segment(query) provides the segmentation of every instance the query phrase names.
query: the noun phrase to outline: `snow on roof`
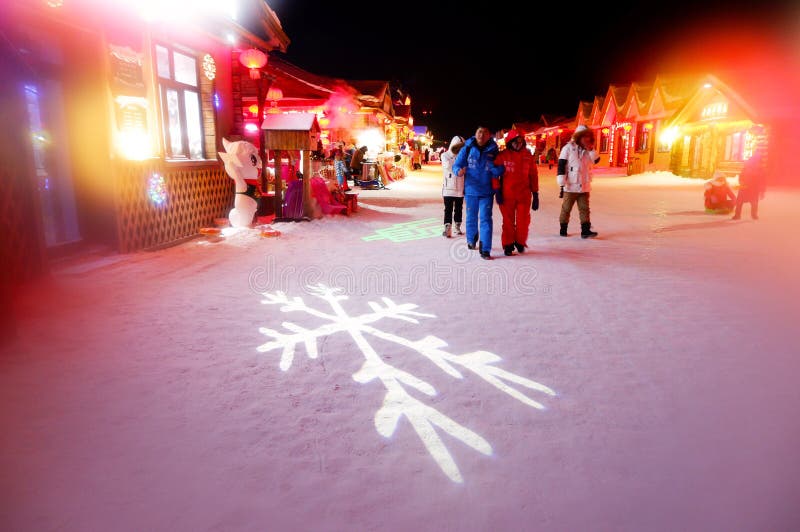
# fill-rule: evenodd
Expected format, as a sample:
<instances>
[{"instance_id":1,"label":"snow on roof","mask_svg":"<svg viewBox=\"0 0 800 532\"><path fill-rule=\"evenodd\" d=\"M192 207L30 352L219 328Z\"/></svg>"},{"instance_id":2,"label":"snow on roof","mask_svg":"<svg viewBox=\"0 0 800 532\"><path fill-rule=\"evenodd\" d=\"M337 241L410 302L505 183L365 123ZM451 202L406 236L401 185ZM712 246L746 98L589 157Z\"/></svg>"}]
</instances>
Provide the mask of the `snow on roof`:
<instances>
[{"instance_id":1,"label":"snow on roof","mask_svg":"<svg viewBox=\"0 0 800 532\"><path fill-rule=\"evenodd\" d=\"M347 83L359 92L362 98L371 99L377 101L382 101L388 89L388 82L383 80L347 80Z\"/></svg>"},{"instance_id":2,"label":"snow on roof","mask_svg":"<svg viewBox=\"0 0 800 532\"><path fill-rule=\"evenodd\" d=\"M312 113L283 113L281 114L267 114L263 122L262 129L269 130L300 131L309 131L313 128L316 121L316 114Z\"/></svg>"}]
</instances>

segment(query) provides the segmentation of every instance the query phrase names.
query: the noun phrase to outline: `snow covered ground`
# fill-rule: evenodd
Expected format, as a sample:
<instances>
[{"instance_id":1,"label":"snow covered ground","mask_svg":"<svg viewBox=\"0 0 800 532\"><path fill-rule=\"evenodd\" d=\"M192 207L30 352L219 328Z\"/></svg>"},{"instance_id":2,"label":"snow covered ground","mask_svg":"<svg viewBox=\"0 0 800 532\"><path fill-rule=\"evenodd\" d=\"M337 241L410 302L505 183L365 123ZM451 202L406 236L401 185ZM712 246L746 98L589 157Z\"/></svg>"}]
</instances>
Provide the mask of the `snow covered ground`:
<instances>
[{"instance_id":1,"label":"snow covered ground","mask_svg":"<svg viewBox=\"0 0 800 532\"><path fill-rule=\"evenodd\" d=\"M201 239L160 251L64 263L52 278L27 287L18 300L19 342L0 356L0 529L13 531L464 530L797 530L800 526L800 397L797 322L800 311L797 191L769 190L759 220L734 222L702 212L702 182L663 175L597 178L592 203L597 241L580 240L575 218L568 239L557 237L559 200L552 175L543 176L542 209L534 214L530 252L506 259L499 251L500 212L495 211L495 261L481 261L460 239L441 238L438 166L382 191L363 192L357 216L281 226L282 237L262 240L254 231L236 234L216 243Z\"/></svg>"}]
</instances>

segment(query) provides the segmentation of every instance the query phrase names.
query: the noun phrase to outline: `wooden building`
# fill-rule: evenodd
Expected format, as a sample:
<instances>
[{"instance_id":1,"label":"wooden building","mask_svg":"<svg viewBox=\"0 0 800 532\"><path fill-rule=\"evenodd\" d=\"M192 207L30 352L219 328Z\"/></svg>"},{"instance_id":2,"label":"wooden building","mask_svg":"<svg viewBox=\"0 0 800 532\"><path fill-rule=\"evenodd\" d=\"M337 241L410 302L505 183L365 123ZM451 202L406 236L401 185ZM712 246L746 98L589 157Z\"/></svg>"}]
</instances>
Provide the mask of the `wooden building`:
<instances>
[{"instance_id":1,"label":"wooden building","mask_svg":"<svg viewBox=\"0 0 800 532\"><path fill-rule=\"evenodd\" d=\"M67 2L8 0L0 27L4 35L0 67L3 78L0 113L5 123L22 126L2 128L3 180L8 186L0 187L0 204L7 229L4 248L15 280L25 279L46 270L49 258L96 245L127 252L164 245L196 233L197 229L226 214L232 202L232 183L216 157L222 136L240 136L240 74L247 71L236 60L239 51L255 47L265 52L285 49L289 42L275 13L262 0L240 0L235 15L230 9L234 4L226 1L193 3L183 0L101 3L85 0ZM244 25L256 28L267 38L256 37Z\"/></svg>"},{"instance_id":2,"label":"wooden building","mask_svg":"<svg viewBox=\"0 0 800 532\"><path fill-rule=\"evenodd\" d=\"M759 145L766 150L767 128L759 122L757 111L733 88L717 77L709 75L697 80L694 94L668 122L671 157L670 171L678 175L709 178L718 170L731 176L739 174L745 161Z\"/></svg>"}]
</instances>

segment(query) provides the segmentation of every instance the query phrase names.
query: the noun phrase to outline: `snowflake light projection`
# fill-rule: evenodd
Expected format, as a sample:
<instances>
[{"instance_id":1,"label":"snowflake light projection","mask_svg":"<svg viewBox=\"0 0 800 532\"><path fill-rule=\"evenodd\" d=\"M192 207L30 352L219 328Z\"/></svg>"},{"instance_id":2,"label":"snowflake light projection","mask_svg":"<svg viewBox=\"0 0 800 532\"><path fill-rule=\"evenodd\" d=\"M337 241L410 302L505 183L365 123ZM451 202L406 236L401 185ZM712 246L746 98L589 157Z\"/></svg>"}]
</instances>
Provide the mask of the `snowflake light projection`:
<instances>
[{"instance_id":1,"label":"snowflake light projection","mask_svg":"<svg viewBox=\"0 0 800 532\"><path fill-rule=\"evenodd\" d=\"M506 394L533 408L544 409L543 405L511 385L554 396L555 392L546 386L495 366L502 358L490 352L478 351L457 355L445 351L446 342L434 336L427 336L419 340L410 340L377 328L371 325L383 319L395 319L419 325L419 318L436 318L433 314L418 313L414 304L397 304L388 298L382 298L382 303L369 302L372 312L356 316L349 316L340 302L349 299L340 289L320 284L308 287L310 294L326 302L333 312L325 312L309 306L299 297L288 298L282 291L264 294L263 304L280 306L281 313L301 312L323 320L324 324L313 330L290 322L283 322L284 332L261 327L260 332L272 339L258 348L259 353L281 349L280 368L284 371L291 369L297 345L304 345L307 355L313 359L318 357L317 339L347 331L364 356L363 366L352 376L356 382L364 384L379 380L387 390L383 403L374 416L374 423L378 433L388 438L393 435L402 416L406 416L430 454L447 477L456 482L464 482L459 469L437 431L439 429L484 455L492 454L492 447L484 438L411 395L406 388L413 389L429 397L435 396L437 392L431 384L384 361L368 341L369 336L411 349L429 360L445 373L456 379L462 379L464 370L472 373Z\"/></svg>"}]
</instances>

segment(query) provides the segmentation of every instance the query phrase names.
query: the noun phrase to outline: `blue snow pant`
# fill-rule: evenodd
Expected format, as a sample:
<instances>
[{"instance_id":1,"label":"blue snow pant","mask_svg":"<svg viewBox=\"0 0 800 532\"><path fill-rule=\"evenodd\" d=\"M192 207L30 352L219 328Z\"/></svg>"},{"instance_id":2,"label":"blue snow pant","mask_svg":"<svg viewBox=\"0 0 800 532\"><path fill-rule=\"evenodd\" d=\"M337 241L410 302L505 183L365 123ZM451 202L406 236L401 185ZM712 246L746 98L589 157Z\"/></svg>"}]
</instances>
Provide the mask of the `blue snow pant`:
<instances>
[{"instance_id":1,"label":"blue snow pant","mask_svg":"<svg viewBox=\"0 0 800 532\"><path fill-rule=\"evenodd\" d=\"M493 222L492 217L493 203L494 195L485 196L465 195L466 211L466 239L469 244L474 244L479 238L479 234L478 230L480 224L480 231L481 251L490 251L492 246L492 238Z\"/></svg>"}]
</instances>

